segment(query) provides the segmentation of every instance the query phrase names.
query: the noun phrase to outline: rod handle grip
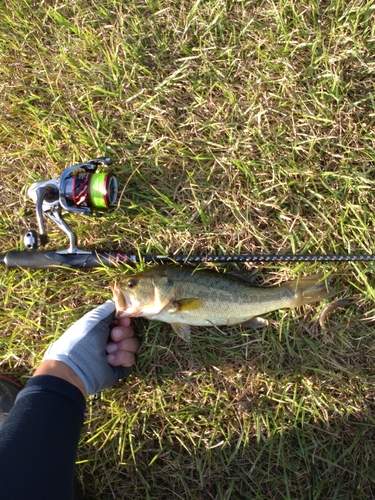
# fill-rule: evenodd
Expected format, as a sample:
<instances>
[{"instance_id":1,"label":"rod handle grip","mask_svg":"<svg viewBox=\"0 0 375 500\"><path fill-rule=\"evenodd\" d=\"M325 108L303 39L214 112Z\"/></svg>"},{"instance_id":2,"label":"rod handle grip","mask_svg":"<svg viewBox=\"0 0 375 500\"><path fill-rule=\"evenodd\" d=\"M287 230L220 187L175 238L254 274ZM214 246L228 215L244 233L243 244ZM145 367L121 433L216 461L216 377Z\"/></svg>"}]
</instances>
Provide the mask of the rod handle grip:
<instances>
[{"instance_id":1,"label":"rod handle grip","mask_svg":"<svg viewBox=\"0 0 375 500\"><path fill-rule=\"evenodd\" d=\"M77 253L60 253L53 251L33 251L29 252L21 251L10 251L3 256L1 260L7 267L12 268L54 269L63 267L68 268L83 268L114 267L120 264L135 262L137 259L132 254L115 252L93 252L85 254Z\"/></svg>"}]
</instances>

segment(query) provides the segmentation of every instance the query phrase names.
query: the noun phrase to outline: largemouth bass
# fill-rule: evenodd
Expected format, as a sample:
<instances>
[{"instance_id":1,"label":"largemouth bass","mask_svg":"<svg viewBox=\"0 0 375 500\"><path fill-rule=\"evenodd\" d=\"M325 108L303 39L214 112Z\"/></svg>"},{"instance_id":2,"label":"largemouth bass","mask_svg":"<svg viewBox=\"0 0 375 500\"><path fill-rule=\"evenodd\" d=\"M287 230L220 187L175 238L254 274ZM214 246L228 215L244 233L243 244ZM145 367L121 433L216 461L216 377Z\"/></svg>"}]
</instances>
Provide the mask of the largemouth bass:
<instances>
[{"instance_id":1,"label":"largemouth bass","mask_svg":"<svg viewBox=\"0 0 375 500\"><path fill-rule=\"evenodd\" d=\"M128 276L123 281L111 285L118 316L140 317L169 323L177 334L186 341L190 339L190 326L230 326L235 325L258 326L267 322L258 316L282 308L291 308L322 300L332 295L332 291L322 279L322 275L315 275L294 281L287 281L278 286L263 287L254 285L239 275L217 272L213 270L197 270L188 267L168 266L159 266L140 273Z\"/></svg>"}]
</instances>

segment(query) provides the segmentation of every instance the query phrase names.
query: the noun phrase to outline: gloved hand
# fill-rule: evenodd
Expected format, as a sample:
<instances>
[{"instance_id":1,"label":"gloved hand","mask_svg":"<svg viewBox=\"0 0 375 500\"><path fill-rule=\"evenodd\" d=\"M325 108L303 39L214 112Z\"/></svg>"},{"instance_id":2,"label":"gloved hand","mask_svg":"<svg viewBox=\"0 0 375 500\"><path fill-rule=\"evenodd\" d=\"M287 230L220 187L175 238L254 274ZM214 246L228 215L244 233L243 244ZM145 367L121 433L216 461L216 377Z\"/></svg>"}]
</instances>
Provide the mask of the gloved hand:
<instances>
[{"instance_id":1,"label":"gloved hand","mask_svg":"<svg viewBox=\"0 0 375 500\"><path fill-rule=\"evenodd\" d=\"M138 348L138 341L132 336L125 338L120 326L115 327L111 333L114 342L108 343L112 323L115 313L115 307L112 301L108 301L88 313L75 323L55 342L49 346L42 360L58 360L69 366L82 381L88 395L98 392L113 385L131 370L131 366L114 366L108 363L117 364L121 362L126 365L129 359L134 360L134 354ZM112 354L123 349L123 353ZM106 350L112 353L107 355ZM119 338L123 339L116 343Z\"/></svg>"}]
</instances>

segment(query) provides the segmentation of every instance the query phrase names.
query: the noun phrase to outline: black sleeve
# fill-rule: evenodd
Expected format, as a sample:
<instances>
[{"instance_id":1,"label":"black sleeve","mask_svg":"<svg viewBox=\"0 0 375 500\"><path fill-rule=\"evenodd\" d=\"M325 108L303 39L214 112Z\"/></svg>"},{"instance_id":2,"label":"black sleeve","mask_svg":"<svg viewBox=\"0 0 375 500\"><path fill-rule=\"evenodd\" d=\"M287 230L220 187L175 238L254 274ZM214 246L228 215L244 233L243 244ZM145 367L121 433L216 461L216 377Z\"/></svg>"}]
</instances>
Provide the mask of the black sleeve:
<instances>
[{"instance_id":1,"label":"black sleeve","mask_svg":"<svg viewBox=\"0 0 375 500\"><path fill-rule=\"evenodd\" d=\"M73 498L75 462L80 434L84 418L85 400L80 390L65 380L47 375L32 377L20 393L6 421L0 429L0 497L9 500L48 500L68 500Z\"/></svg>"}]
</instances>

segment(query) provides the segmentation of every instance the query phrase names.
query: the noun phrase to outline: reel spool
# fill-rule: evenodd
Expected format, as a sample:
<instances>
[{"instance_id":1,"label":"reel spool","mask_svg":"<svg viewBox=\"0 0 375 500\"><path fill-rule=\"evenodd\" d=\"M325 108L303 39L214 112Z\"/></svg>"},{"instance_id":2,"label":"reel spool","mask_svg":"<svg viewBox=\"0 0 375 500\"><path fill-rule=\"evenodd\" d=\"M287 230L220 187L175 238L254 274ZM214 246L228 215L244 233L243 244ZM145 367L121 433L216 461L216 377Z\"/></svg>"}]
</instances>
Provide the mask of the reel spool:
<instances>
[{"instance_id":1,"label":"reel spool","mask_svg":"<svg viewBox=\"0 0 375 500\"><path fill-rule=\"evenodd\" d=\"M57 253L88 253L77 248L75 235L62 218L61 211L80 213L84 215L93 215L93 210L106 210L116 203L118 192L118 184L116 179L113 175L106 172L97 172L98 165L110 166L111 160L107 157L101 157L96 159L69 167L64 170L60 178L33 183L28 190L28 195L34 202L36 206L36 212L39 229L39 234L34 230L28 230L24 236L24 244L27 250L34 250L48 243L48 237L44 226L43 215L49 217L56 225L69 236L69 248Z\"/></svg>"}]
</instances>

